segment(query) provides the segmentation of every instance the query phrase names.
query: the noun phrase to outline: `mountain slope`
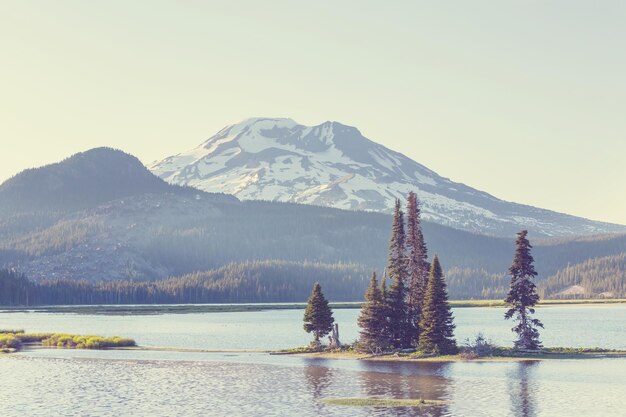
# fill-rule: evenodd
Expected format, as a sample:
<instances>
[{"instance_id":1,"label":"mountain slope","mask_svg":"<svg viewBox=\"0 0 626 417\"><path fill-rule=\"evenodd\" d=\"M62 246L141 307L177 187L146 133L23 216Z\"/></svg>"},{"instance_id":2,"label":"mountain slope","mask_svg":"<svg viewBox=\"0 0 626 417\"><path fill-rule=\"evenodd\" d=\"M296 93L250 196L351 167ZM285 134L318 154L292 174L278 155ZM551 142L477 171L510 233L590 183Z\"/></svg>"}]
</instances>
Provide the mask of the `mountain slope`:
<instances>
[{"instance_id":1,"label":"mountain slope","mask_svg":"<svg viewBox=\"0 0 626 417\"><path fill-rule=\"evenodd\" d=\"M626 226L598 222L501 200L488 194L442 177L407 157L365 138L357 129L333 121L310 127L301 125L290 119L254 118L226 127L195 149L165 159L152 165L150 169L158 176L173 184L188 185L207 191L228 193L243 199L266 200L301 203L346 209L390 212L396 198L405 198L409 191L416 191L423 204L423 215L425 219L457 228L488 234L509 237L524 227L537 236L564 236L626 231Z\"/></svg>"},{"instance_id":2,"label":"mountain slope","mask_svg":"<svg viewBox=\"0 0 626 417\"><path fill-rule=\"evenodd\" d=\"M4 258L3 265L16 268L36 280L51 278L84 279L91 281L125 279L153 279L218 268L229 263L273 259L297 262L350 263L381 272L386 262L391 216L379 213L358 212L315 206L275 202L214 200L165 193L161 194L144 194L106 202L96 207L63 215L49 226L28 232L6 233L0 241L0 254ZM448 279L462 278L466 282L473 281L480 286L468 293L466 285L459 286L455 298L478 297L495 282L490 274L503 274L511 263L515 240L480 235L424 221L424 232L430 255L438 254L446 270L459 269L453 274L448 273ZM555 273L569 264L579 263L593 257L615 255L626 251L626 234L581 240L563 239L558 242L536 242L533 249L540 280Z\"/></svg>"},{"instance_id":3,"label":"mountain slope","mask_svg":"<svg viewBox=\"0 0 626 417\"><path fill-rule=\"evenodd\" d=\"M64 215L49 226L30 232L13 234L0 240L0 251L10 252L17 262L8 264L36 279L55 277L74 279L105 280L127 278L153 279L216 268L231 262L271 259L333 263L351 262L382 270L385 263L391 221L390 216L377 213L355 212L322 207L286 203L250 201L234 203L182 197L168 193L164 194L145 194L104 203L97 207ZM445 255L447 265L484 266L498 270L505 267L512 249L512 241L475 234L431 223L424 223L424 231L431 249Z\"/></svg>"},{"instance_id":4,"label":"mountain slope","mask_svg":"<svg viewBox=\"0 0 626 417\"><path fill-rule=\"evenodd\" d=\"M150 174L136 157L108 148L98 148L76 154L62 161L39 168L25 170L0 185L0 202L5 206L28 208L45 205L49 208L70 209L86 207L102 202L135 194L139 192L160 192L169 188L167 184Z\"/></svg>"},{"instance_id":5,"label":"mountain slope","mask_svg":"<svg viewBox=\"0 0 626 417\"><path fill-rule=\"evenodd\" d=\"M7 213L52 210L67 212L96 206L101 203L134 195L150 193L172 193L184 195L206 194L197 190L169 184L154 175L135 157L118 150L103 147L93 149L73 155L60 162L38 168L28 169L9 179L0 185L0 213Z\"/></svg>"}]
</instances>

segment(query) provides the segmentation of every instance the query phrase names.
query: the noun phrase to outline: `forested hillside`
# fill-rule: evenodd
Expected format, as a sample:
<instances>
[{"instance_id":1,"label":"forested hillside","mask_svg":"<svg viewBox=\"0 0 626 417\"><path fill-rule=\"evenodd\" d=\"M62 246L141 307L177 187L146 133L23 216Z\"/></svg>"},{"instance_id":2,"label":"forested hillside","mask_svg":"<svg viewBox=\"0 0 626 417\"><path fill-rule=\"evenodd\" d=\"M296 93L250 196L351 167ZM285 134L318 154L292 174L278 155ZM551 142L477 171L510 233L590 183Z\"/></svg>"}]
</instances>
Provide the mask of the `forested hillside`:
<instances>
[{"instance_id":1,"label":"forested hillside","mask_svg":"<svg viewBox=\"0 0 626 417\"><path fill-rule=\"evenodd\" d=\"M249 202L233 203L183 197L167 193L136 196L103 204L96 208L73 213L59 218L50 226L26 233L11 234L0 239L0 249L15 254L15 260L5 265L17 268L36 280L52 277L93 280L103 280L133 278L152 279L217 268L228 263L268 259L281 259L289 261L312 261L328 263L345 262L381 269L385 264L390 221L387 215L285 203ZM426 222L424 228L432 252L444 253L449 265L500 270L506 266L512 245L508 240L478 235Z\"/></svg>"},{"instance_id":2,"label":"forested hillside","mask_svg":"<svg viewBox=\"0 0 626 417\"><path fill-rule=\"evenodd\" d=\"M72 213L55 220L51 226L24 233L5 233L0 239L0 261L6 266L16 268L35 280L50 278L83 279L93 281L124 279L158 279L218 268L229 263L271 259L300 262L353 263L381 271L385 264L391 218L386 215L276 202L226 202L184 197L168 193L140 195L103 204L96 208ZM457 268L465 280L475 279L477 287L494 281L493 274L504 274L510 264L513 248L513 240L484 236L424 222L424 231L430 255L439 254L446 269ZM540 280L552 275L569 264L576 264L594 257L613 255L626 252L626 235L612 235L577 241L541 242L535 245L535 254ZM13 229L20 229L20 223L8 218L4 224L12 222Z\"/></svg>"},{"instance_id":3,"label":"forested hillside","mask_svg":"<svg viewBox=\"0 0 626 417\"><path fill-rule=\"evenodd\" d=\"M124 280L92 282L84 280L48 279L36 282L19 273L8 270L0 270L0 305L124 304L147 303L212 303L303 302L308 297L312 283L318 281L324 288L325 292L332 301L360 301L367 286L372 270L361 265L340 263L328 264L313 262L293 262L269 260L231 264L209 271L192 273L183 276L151 281L138 281ZM506 279L480 271L475 274L454 268L447 273L451 298L459 299L501 298L505 291Z\"/></svg>"},{"instance_id":4,"label":"forested hillside","mask_svg":"<svg viewBox=\"0 0 626 417\"><path fill-rule=\"evenodd\" d=\"M95 148L69 157L60 162L20 172L0 185L0 215L7 216L22 215L20 225L39 226L49 224L50 218L54 219L60 213L67 213L83 209L92 208L109 201L150 193L169 193L190 197L199 194L207 198L236 201L235 197L217 193L206 193L193 188L169 184L154 175L135 157L121 151L109 148Z\"/></svg>"},{"instance_id":5,"label":"forested hillside","mask_svg":"<svg viewBox=\"0 0 626 417\"><path fill-rule=\"evenodd\" d=\"M360 266L348 264L326 264L307 262L260 261L238 264L230 264L215 270L190 274L184 276L154 281L138 281L123 280L100 282L90 282L83 280L50 279L37 282L29 280L22 274L7 270L0 270L0 305L110 304L159 303L212 303L263 302L299 302L306 300L312 282L319 281L335 301L351 301L360 299L371 272Z\"/></svg>"},{"instance_id":6,"label":"forested hillside","mask_svg":"<svg viewBox=\"0 0 626 417\"><path fill-rule=\"evenodd\" d=\"M626 252L618 255L590 259L584 262L568 266L540 284L539 288L543 291L544 296L551 298L570 298L574 297L587 298L598 296L609 298L626 298ZM573 291L566 291L573 286L579 286Z\"/></svg>"}]
</instances>

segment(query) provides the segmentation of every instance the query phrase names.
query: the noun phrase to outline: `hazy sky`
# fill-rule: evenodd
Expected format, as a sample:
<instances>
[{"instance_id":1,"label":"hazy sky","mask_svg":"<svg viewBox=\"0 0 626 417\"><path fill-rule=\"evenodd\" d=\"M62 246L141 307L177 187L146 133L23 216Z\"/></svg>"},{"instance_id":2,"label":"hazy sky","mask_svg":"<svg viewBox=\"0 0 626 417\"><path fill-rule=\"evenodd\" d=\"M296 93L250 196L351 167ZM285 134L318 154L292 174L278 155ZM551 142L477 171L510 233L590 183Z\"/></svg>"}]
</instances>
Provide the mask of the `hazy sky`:
<instances>
[{"instance_id":1,"label":"hazy sky","mask_svg":"<svg viewBox=\"0 0 626 417\"><path fill-rule=\"evenodd\" d=\"M411 157L442 175L506 199L596 219L626 224L626 2L620 1L414 1L233 1L54 1L0 0L0 181L26 168L56 161L76 152L103 145L121 148L148 163L196 146L225 125L252 116L289 117L307 125L333 120L358 127L365 136Z\"/></svg>"}]
</instances>

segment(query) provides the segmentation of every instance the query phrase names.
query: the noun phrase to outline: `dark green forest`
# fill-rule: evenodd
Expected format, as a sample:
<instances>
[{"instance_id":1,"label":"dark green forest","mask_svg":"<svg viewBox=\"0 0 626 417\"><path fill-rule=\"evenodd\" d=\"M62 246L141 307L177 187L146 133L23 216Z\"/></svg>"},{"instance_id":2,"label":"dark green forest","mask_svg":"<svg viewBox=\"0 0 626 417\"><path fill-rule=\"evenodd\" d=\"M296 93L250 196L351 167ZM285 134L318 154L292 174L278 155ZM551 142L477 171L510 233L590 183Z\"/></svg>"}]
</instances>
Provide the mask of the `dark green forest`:
<instances>
[{"instance_id":1,"label":"dark green forest","mask_svg":"<svg viewBox=\"0 0 626 417\"><path fill-rule=\"evenodd\" d=\"M155 303L228 303L251 302L300 302L307 299L312 281L319 281L333 297L333 301L352 301L361 299L370 272L359 266L351 264L324 264L308 262L299 263L282 261L259 261L228 265L211 271L188 274L183 276L154 281L137 281L123 280L96 282L80 280L54 279L31 281L23 274L6 269L0 270L0 305L130 304Z\"/></svg>"},{"instance_id":2,"label":"dark green forest","mask_svg":"<svg viewBox=\"0 0 626 417\"><path fill-rule=\"evenodd\" d=\"M290 302L301 302L306 300L312 282L319 281L332 301L360 301L373 270L356 264L325 264L314 262L254 261L227 265L213 270L153 281L142 281L122 280L93 282L85 280L51 279L32 281L23 274L6 269L0 270L0 305L52 305L75 304L185 303ZM501 298L506 292L507 279L481 271L452 268L447 275L451 297L457 299ZM482 281L471 277L483 276Z\"/></svg>"}]
</instances>

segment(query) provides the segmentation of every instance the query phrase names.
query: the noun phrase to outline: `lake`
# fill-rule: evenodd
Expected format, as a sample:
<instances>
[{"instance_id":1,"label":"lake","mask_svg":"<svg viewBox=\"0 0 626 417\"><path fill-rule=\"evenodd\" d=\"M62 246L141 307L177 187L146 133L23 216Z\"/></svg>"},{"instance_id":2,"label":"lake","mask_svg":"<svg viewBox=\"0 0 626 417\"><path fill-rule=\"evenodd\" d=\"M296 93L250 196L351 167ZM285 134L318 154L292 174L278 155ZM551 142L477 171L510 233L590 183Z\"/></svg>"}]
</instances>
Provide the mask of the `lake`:
<instances>
[{"instance_id":1,"label":"lake","mask_svg":"<svg viewBox=\"0 0 626 417\"><path fill-rule=\"evenodd\" d=\"M240 416L567 416L622 416L626 407L626 359L556 360L526 362L386 363L345 360L325 360L247 352L96 351L36 349L0 357L0 402L3 416L95 415L112 416ZM23 328L28 331L54 331L129 336L144 346L213 349L276 349L304 345L311 339L302 329L302 310L269 310L258 312L179 314L115 316L48 313L0 313L0 328ZM626 350L626 305L542 306L536 313L546 326L541 338L546 346L606 347ZM454 308L458 341L480 332L500 345L511 345L510 323L501 319L505 310L498 308ZM444 406L419 409L352 408L324 404L319 400L330 397L361 397L366 396L444 400ZM342 340L347 343L357 337L357 309L335 310Z\"/></svg>"}]
</instances>

